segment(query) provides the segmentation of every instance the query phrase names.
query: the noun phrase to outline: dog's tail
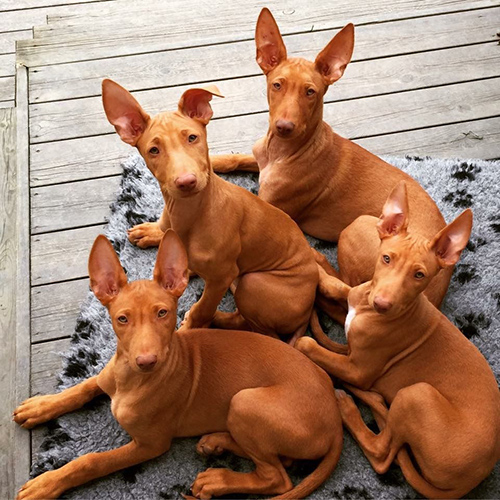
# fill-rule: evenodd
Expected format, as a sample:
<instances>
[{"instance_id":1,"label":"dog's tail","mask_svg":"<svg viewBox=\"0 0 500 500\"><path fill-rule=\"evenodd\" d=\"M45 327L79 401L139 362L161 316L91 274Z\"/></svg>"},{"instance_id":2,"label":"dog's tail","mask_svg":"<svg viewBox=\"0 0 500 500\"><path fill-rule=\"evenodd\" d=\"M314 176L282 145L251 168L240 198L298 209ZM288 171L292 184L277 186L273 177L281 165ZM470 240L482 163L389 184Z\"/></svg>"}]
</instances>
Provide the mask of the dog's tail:
<instances>
[{"instance_id":1,"label":"dog's tail","mask_svg":"<svg viewBox=\"0 0 500 500\"><path fill-rule=\"evenodd\" d=\"M406 449L402 447L397 454L398 461L404 476L410 485L421 494L428 498L438 499L447 498L460 498L470 490L467 489L463 490L453 489L444 490L436 487L427 481L416 469Z\"/></svg>"},{"instance_id":2,"label":"dog's tail","mask_svg":"<svg viewBox=\"0 0 500 500\"><path fill-rule=\"evenodd\" d=\"M332 445L315 470L295 487L291 490L272 499L273 500L296 499L304 498L309 495L319 487L323 483L327 480L337 465L341 454L343 443L343 434L341 429L339 432L335 433Z\"/></svg>"},{"instance_id":3,"label":"dog's tail","mask_svg":"<svg viewBox=\"0 0 500 500\"><path fill-rule=\"evenodd\" d=\"M321 326L316 308L313 308L310 319L310 324L311 330L313 334L314 339L322 346L327 349L333 352L346 355L348 352L348 346L346 345L335 342L329 338L323 330Z\"/></svg>"}]
</instances>

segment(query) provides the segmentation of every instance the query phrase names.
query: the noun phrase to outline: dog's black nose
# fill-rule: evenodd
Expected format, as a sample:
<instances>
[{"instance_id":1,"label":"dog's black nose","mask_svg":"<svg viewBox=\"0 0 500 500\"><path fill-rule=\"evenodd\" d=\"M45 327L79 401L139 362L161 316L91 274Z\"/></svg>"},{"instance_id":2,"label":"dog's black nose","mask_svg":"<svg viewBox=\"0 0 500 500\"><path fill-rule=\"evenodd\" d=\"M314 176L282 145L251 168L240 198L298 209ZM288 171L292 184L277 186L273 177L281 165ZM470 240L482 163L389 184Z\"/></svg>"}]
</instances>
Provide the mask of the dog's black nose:
<instances>
[{"instance_id":1,"label":"dog's black nose","mask_svg":"<svg viewBox=\"0 0 500 500\"><path fill-rule=\"evenodd\" d=\"M157 356L155 355L147 354L149 355L144 355L136 357L136 363L139 368L143 371L151 371L157 362Z\"/></svg>"},{"instance_id":2,"label":"dog's black nose","mask_svg":"<svg viewBox=\"0 0 500 500\"><path fill-rule=\"evenodd\" d=\"M295 126L293 122L288 121L284 120L278 120L276 123L276 127L279 134L283 136L285 136L291 134L294 129Z\"/></svg>"}]
</instances>

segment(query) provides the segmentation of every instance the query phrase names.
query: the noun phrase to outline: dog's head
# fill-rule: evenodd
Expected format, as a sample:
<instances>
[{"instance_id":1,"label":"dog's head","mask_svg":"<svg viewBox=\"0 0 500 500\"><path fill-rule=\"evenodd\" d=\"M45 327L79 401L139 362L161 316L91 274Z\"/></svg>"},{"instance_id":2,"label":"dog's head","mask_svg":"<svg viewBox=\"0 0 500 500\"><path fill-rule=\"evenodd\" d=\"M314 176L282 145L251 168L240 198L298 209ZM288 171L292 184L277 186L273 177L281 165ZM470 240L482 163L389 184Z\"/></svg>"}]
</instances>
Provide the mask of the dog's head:
<instances>
[{"instance_id":1,"label":"dog's head","mask_svg":"<svg viewBox=\"0 0 500 500\"><path fill-rule=\"evenodd\" d=\"M270 111L270 130L280 138L294 140L309 136L322 120L323 97L330 85L340 79L351 59L354 47L354 26L348 23L319 54L313 63L302 58L287 58L287 52L276 21L268 9L264 7L258 18L255 36L257 51L257 62L267 78L267 92Z\"/></svg>"},{"instance_id":2,"label":"dog's head","mask_svg":"<svg viewBox=\"0 0 500 500\"><path fill-rule=\"evenodd\" d=\"M214 95L222 97L216 87L196 88L185 91L179 102L177 111L160 113L152 118L144 111L136 99L125 89L111 80L107 79L102 82L103 105L108 119L123 141L137 148L151 171L158 181L163 193L173 198L181 198L195 195L206 187L211 169L207 142L206 127L213 113L209 103Z\"/></svg>"},{"instance_id":3,"label":"dog's head","mask_svg":"<svg viewBox=\"0 0 500 500\"><path fill-rule=\"evenodd\" d=\"M125 356L132 370L139 372L153 372L167 360L173 333L176 326L177 301L184 291L188 282L188 263L186 251L180 239L173 230L168 230L163 237L158 251L153 280L140 280L129 283L117 255L108 239L100 234L94 242L89 259L89 273L91 287L99 301L108 309L118 341L117 352Z\"/></svg>"},{"instance_id":4,"label":"dog's head","mask_svg":"<svg viewBox=\"0 0 500 500\"><path fill-rule=\"evenodd\" d=\"M440 270L454 265L458 260L469 239L472 227L472 211L468 208L451 223L445 227L430 241L422 236L408 233L408 202L406 184L403 180L393 190L385 204L377 227L381 241L379 253L372 282L372 288L368 299L370 304L377 312L387 314L397 314L406 309L427 287Z\"/></svg>"}]
</instances>

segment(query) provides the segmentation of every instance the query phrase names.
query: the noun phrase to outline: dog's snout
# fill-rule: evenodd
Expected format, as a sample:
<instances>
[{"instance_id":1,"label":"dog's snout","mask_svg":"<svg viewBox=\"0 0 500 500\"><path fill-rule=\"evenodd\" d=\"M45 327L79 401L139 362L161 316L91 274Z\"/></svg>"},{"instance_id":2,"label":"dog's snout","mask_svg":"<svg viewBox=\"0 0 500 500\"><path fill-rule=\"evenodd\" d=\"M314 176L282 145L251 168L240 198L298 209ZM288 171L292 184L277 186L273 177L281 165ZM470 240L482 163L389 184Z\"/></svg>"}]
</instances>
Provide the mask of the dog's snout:
<instances>
[{"instance_id":1,"label":"dog's snout","mask_svg":"<svg viewBox=\"0 0 500 500\"><path fill-rule=\"evenodd\" d=\"M145 355L137 356L136 361L137 366L143 371L151 371L157 362L157 357L156 355L148 354L149 355Z\"/></svg>"},{"instance_id":2,"label":"dog's snout","mask_svg":"<svg viewBox=\"0 0 500 500\"><path fill-rule=\"evenodd\" d=\"M380 313L384 313L388 312L391 308L392 307L392 303L388 300L385 298L380 296L376 296L373 301L374 307L376 311Z\"/></svg>"},{"instance_id":3,"label":"dog's snout","mask_svg":"<svg viewBox=\"0 0 500 500\"><path fill-rule=\"evenodd\" d=\"M295 125L294 123L289 121L283 120L278 120L276 123L276 127L279 134L285 136L290 134L293 132Z\"/></svg>"},{"instance_id":4,"label":"dog's snout","mask_svg":"<svg viewBox=\"0 0 500 500\"><path fill-rule=\"evenodd\" d=\"M175 179L175 184L180 191L185 191L187 192L192 190L196 187L197 183L197 179L195 175L190 173L191 174L185 174L180 176Z\"/></svg>"}]
</instances>

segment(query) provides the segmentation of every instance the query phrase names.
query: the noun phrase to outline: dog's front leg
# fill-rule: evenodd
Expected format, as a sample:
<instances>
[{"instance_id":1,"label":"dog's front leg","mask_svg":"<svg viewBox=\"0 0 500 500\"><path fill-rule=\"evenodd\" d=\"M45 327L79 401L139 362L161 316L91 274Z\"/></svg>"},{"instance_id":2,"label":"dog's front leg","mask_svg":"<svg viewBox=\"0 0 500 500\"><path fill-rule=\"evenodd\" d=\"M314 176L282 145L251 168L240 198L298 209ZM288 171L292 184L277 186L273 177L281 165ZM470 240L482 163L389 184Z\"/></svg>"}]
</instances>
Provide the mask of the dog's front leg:
<instances>
[{"instance_id":1,"label":"dog's front leg","mask_svg":"<svg viewBox=\"0 0 500 500\"><path fill-rule=\"evenodd\" d=\"M206 280L204 290L200 300L193 305L185 318L180 329L201 328L209 327L214 317L216 309L230 285L237 276L232 275L229 279L224 280L214 279Z\"/></svg>"},{"instance_id":2,"label":"dog's front leg","mask_svg":"<svg viewBox=\"0 0 500 500\"><path fill-rule=\"evenodd\" d=\"M145 248L159 246L160 243L165 231L171 227L169 215L167 209L164 207L162 214L157 222L146 222L135 226L128 230L128 238L131 243L141 248Z\"/></svg>"},{"instance_id":3,"label":"dog's front leg","mask_svg":"<svg viewBox=\"0 0 500 500\"><path fill-rule=\"evenodd\" d=\"M351 287L346 284L338 278L327 273L322 266L318 264L319 279L318 288L320 293L324 296L328 298L340 302L346 302L348 297Z\"/></svg>"},{"instance_id":4,"label":"dog's front leg","mask_svg":"<svg viewBox=\"0 0 500 500\"><path fill-rule=\"evenodd\" d=\"M237 154L229 154L223 155L210 156L210 161L215 172L220 173L226 173L234 171L259 172L258 163L253 155Z\"/></svg>"},{"instance_id":5,"label":"dog's front leg","mask_svg":"<svg viewBox=\"0 0 500 500\"><path fill-rule=\"evenodd\" d=\"M117 449L104 452L86 454L70 462L59 469L46 472L26 483L20 490L17 497L18 500L33 499L51 499L58 498L65 491L90 481L156 457L167 451L170 446L170 441L153 445L139 444L135 440Z\"/></svg>"},{"instance_id":6,"label":"dog's front leg","mask_svg":"<svg viewBox=\"0 0 500 500\"><path fill-rule=\"evenodd\" d=\"M296 342L295 347L307 356L314 362L334 377L365 390L369 389L374 378L367 370L361 369L359 364L354 361L351 354L347 355L339 354L333 352L320 346L315 340L309 337L302 337Z\"/></svg>"},{"instance_id":7,"label":"dog's front leg","mask_svg":"<svg viewBox=\"0 0 500 500\"><path fill-rule=\"evenodd\" d=\"M82 407L83 405L97 396L104 393L97 383L97 376L94 376L75 386L67 389L58 394L38 396L30 398L19 405L14 412L13 417L14 421L26 429L30 429L35 426L53 419L61 415Z\"/></svg>"}]
</instances>

